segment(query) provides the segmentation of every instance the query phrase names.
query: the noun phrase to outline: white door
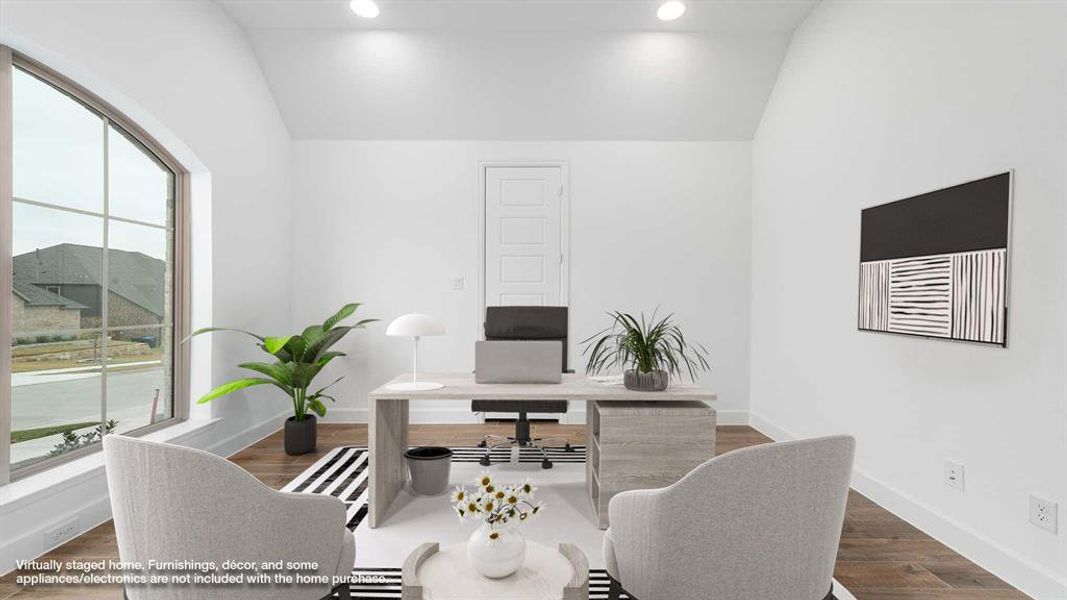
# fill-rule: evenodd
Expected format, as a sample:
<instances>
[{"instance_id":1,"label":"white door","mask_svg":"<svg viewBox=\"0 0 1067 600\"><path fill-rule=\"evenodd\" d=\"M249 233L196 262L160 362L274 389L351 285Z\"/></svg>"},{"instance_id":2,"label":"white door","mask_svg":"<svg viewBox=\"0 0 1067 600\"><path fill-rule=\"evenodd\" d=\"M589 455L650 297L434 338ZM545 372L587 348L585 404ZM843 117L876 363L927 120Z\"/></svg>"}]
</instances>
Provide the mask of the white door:
<instances>
[{"instance_id":1,"label":"white door","mask_svg":"<svg viewBox=\"0 0 1067 600\"><path fill-rule=\"evenodd\" d=\"M517 305L566 305L563 282L564 240L562 211L564 192L561 166L502 167L488 166L485 171L485 286L484 306Z\"/></svg>"}]
</instances>

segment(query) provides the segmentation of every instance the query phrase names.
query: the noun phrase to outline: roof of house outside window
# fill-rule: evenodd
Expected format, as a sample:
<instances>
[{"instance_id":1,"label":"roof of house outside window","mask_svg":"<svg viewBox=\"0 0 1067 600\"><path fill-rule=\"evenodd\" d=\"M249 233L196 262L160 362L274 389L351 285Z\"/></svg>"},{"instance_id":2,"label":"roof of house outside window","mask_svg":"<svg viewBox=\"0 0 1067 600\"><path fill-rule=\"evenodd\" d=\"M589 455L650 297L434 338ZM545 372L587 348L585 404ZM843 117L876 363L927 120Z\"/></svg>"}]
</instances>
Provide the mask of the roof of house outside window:
<instances>
[{"instance_id":1,"label":"roof of house outside window","mask_svg":"<svg viewBox=\"0 0 1067 600\"><path fill-rule=\"evenodd\" d=\"M102 249L98 247L65 243L18 255L13 258L13 282L37 286L62 285L100 285L102 270ZM108 268L109 290L159 317L164 317L164 285L166 265L164 261L141 253L115 249L108 249Z\"/></svg>"},{"instance_id":2,"label":"roof of house outside window","mask_svg":"<svg viewBox=\"0 0 1067 600\"><path fill-rule=\"evenodd\" d=\"M67 309L84 309L89 308L84 305L24 281L13 281L12 286L13 293L25 301L27 306L40 307L55 306Z\"/></svg>"}]
</instances>

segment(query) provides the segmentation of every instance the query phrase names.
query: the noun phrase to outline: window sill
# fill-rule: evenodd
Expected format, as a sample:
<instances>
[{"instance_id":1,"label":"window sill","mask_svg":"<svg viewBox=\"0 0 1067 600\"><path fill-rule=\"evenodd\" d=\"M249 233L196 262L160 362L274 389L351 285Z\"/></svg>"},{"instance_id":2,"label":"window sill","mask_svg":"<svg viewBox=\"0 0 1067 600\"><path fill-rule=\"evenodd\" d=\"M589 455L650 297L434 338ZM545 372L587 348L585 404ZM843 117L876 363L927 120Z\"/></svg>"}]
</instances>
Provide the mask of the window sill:
<instances>
[{"instance_id":1,"label":"window sill","mask_svg":"<svg viewBox=\"0 0 1067 600\"><path fill-rule=\"evenodd\" d=\"M0 514L5 514L15 511L27 503L38 501L43 497L47 497L100 474L104 470L102 452L95 452L89 455L67 462L0 487ZM171 426L140 436L140 439L165 442L175 442L193 433L211 428L222 419L216 418L208 419L189 419Z\"/></svg>"}]
</instances>

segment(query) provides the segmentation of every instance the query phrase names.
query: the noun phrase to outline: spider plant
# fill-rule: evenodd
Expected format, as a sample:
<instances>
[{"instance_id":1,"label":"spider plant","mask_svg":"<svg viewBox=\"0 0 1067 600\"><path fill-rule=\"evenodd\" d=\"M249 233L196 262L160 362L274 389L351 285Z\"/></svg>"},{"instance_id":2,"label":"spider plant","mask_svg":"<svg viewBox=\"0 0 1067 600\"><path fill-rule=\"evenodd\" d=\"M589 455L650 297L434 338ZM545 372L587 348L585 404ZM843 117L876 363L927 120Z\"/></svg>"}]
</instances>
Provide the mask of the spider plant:
<instances>
[{"instance_id":1,"label":"spider plant","mask_svg":"<svg viewBox=\"0 0 1067 600\"><path fill-rule=\"evenodd\" d=\"M607 313L612 319L612 325L584 340L583 355L588 355L587 373L596 374L619 367L633 369L640 373L650 373L656 371L665 371L673 378L686 376L694 381L698 373L710 370L706 349L698 343L687 341L680 328L673 320L673 313L657 320L655 311L648 320L642 312L639 320L630 314L614 311Z\"/></svg>"},{"instance_id":2,"label":"spider plant","mask_svg":"<svg viewBox=\"0 0 1067 600\"><path fill-rule=\"evenodd\" d=\"M326 414L326 407L322 400L336 400L325 392L344 378L340 377L328 385L310 392L313 381L323 368L335 358L345 356L343 352L328 350L352 330L361 328L379 319L363 319L352 325L339 326L340 322L349 318L361 304L353 303L346 305L322 323L309 326L300 334L284 336L264 336L241 329L210 327L195 331L190 337L216 331L228 331L241 333L256 338L258 347L273 357L273 362L250 362L239 364L240 368L255 372L266 377L251 377L234 380L216 387L197 401L202 404L244 388L266 384L275 386L291 398L295 421L304 421L309 409L321 417Z\"/></svg>"}]
</instances>

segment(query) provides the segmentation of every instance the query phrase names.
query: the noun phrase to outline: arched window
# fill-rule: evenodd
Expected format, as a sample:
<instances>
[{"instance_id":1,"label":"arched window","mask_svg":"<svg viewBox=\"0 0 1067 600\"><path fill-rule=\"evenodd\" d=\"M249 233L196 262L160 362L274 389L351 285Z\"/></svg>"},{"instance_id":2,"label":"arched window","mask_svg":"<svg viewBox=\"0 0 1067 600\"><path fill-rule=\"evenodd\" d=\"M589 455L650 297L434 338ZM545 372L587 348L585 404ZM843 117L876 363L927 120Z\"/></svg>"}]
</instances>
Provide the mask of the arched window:
<instances>
[{"instance_id":1,"label":"arched window","mask_svg":"<svg viewBox=\"0 0 1067 600\"><path fill-rule=\"evenodd\" d=\"M3 376L11 378L3 401L9 432L2 432L3 468L11 479L97 449L102 435L140 433L183 419L188 401L180 401L185 361L177 345L186 323L183 243L186 175L181 166L147 135L103 101L49 69L0 46L0 135L6 148L0 173L0 237L11 258L2 277L8 310L0 331L10 339L10 353L2 359Z\"/></svg>"}]
</instances>

